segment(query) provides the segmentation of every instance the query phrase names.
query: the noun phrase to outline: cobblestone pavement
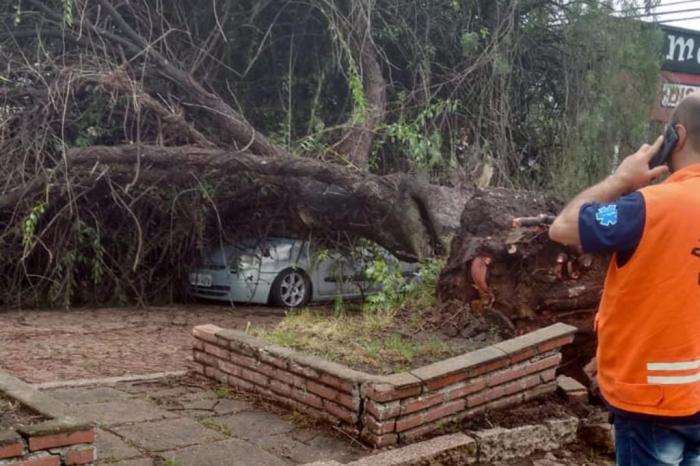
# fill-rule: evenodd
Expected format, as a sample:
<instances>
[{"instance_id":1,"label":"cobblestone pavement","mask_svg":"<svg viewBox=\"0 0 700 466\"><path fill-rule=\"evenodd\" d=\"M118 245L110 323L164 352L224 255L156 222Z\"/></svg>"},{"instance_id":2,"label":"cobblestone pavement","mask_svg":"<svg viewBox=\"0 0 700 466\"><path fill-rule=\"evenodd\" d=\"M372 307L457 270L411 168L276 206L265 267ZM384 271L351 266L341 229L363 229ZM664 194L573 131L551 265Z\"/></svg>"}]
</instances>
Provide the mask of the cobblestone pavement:
<instances>
[{"instance_id":1,"label":"cobblestone pavement","mask_svg":"<svg viewBox=\"0 0 700 466\"><path fill-rule=\"evenodd\" d=\"M257 400L243 398L200 378L180 377L144 382L125 382L107 385L50 389L45 390L48 394L74 408L76 415L97 424L97 436L98 464L108 464L116 466L143 466L148 465L191 466L275 466L301 464L322 460L335 460L341 463L346 463L370 454L369 450L298 413L289 414L269 406L262 410Z\"/></svg>"}]
</instances>

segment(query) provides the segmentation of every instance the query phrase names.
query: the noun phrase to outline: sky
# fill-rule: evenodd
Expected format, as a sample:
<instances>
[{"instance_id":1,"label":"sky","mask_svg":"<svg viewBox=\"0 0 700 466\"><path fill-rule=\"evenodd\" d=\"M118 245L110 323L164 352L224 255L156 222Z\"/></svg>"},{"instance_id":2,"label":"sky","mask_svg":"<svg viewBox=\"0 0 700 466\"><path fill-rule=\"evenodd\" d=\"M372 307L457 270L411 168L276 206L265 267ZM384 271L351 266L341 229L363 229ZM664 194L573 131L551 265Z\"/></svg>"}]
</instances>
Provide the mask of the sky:
<instances>
[{"instance_id":1,"label":"sky","mask_svg":"<svg viewBox=\"0 0 700 466\"><path fill-rule=\"evenodd\" d=\"M696 10L664 15L662 14L655 17L656 21L663 21L664 24L700 31L700 0L662 0L660 6L652 10L656 13L671 12L677 12L680 10ZM655 18L649 17L650 20Z\"/></svg>"}]
</instances>

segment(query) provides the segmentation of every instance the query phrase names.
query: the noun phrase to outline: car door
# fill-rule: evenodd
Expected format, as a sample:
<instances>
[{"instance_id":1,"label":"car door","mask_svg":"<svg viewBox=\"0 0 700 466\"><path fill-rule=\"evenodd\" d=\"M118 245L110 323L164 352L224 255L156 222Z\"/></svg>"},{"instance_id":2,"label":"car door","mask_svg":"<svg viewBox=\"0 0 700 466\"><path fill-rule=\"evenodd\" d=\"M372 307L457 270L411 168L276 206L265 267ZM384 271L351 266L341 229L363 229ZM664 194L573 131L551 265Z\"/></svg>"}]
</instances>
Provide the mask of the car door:
<instances>
[{"instance_id":1,"label":"car door","mask_svg":"<svg viewBox=\"0 0 700 466\"><path fill-rule=\"evenodd\" d=\"M316 244L311 244L309 261L310 261L315 292L320 299L332 299L337 296L350 297L358 295L358 288L353 284L353 279L356 274L356 270L346 253L335 248L331 248Z\"/></svg>"}]
</instances>

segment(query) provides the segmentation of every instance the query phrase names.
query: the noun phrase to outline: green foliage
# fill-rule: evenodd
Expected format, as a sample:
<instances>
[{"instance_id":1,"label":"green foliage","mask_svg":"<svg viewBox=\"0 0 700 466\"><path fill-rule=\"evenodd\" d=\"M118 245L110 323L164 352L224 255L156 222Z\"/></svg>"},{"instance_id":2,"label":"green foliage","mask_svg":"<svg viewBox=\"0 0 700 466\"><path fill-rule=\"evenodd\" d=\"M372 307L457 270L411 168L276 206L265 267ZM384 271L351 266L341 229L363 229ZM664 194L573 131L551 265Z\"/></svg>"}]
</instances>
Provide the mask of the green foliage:
<instances>
[{"instance_id":1,"label":"green foliage","mask_svg":"<svg viewBox=\"0 0 700 466\"><path fill-rule=\"evenodd\" d=\"M27 216L22 220L22 244L24 248L24 255L25 258L35 244L35 237L37 226L47 207L47 201L41 200L34 205Z\"/></svg>"},{"instance_id":2,"label":"green foliage","mask_svg":"<svg viewBox=\"0 0 700 466\"><path fill-rule=\"evenodd\" d=\"M173 458L163 458L162 466L182 466L180 462Z\"/></svg>"},{"instance_id":3,"label":"green foliage","mask_svg":"<svg viewBox=\"0 0 700 466\"><path fill-rule=\"evenodd\" d=\"M366 118L367 110L367 104L362 79L358 71L357 65L351 56L348 61L348 84L350 88L353 104L352 120L354 123L362 121Z\"/></svg>"},{"instance_id":4,"label":"green foliage","mask_svg":"<svg viewBox=\"0 0 700 466\"><path fill-rule=\"evenodd\" d=\"M662 40L659 31L651 28L638 21L613 19L607 16L604 10L596 11L592 9L566 28L565 33L567 44L581 43L580 47L572 48L569 64L575 90L568 96L579 110L566 122L563 129L562 154L555 165L555 188L566 195L571 195L583 188L603 178L615 168L614 147L618 146L623 157L654 136L649 134L649 114L656 96L660 63L659 59Z\"/></svg>"},{"instance_id":5,"label":"green foliage","mask_svg":"<svg viewBox=\"0 0 700 466\"><path fill-rule=\"evenodd\" d=\"M405 277L401 272L398 263L389 261L380 257L366 270L367 278L381 285L381 290L367 297L367 308L371 311L395 311L408 302L411 305L428 306L434 303L436 286L440 272L444 266L444 259L433 259L422 263L418 272L411 278Z\"/></svg>"},{"instance_id":6,"label":"green foliage","mask_svg":"<svg viewBox=\"0 0 700 466\"><path fill-rule=\"evenodd\" d=\"M215 419L209 418L208 418L198 420L205 427L216 431L221 433L226 436L230 437L232 434L231 428L219 421Z\"/></svg>"},{"instance_id":7,"label":"green foliage","mask_svg":"<svg viewBox=\"0 0 700 466\"><path fill-rule=\"evenodd\" d=\"M64 18L64 22L68 27L72 27L73 23L73 0L63 0L64 5L63 6L64 12L63 16Z\"/></svg>"},{"instance_id":8,"label":"green foliage","mask_svg":"<svg viewBox=\"0 0 700 466\"><path fill-rule=\"evenodd\" d=\"M437 101L424 107L412 120L406 121L403 114L400 121L384 125L380 130L391 142L397 145L400 150L410 158L414 166L423 171L428 171L446 163L444 156L445 152L443 134L432 127L433 120L440 116L454 114L459 109L459 101L447 99Z\"/></svg>"}]
</instances>

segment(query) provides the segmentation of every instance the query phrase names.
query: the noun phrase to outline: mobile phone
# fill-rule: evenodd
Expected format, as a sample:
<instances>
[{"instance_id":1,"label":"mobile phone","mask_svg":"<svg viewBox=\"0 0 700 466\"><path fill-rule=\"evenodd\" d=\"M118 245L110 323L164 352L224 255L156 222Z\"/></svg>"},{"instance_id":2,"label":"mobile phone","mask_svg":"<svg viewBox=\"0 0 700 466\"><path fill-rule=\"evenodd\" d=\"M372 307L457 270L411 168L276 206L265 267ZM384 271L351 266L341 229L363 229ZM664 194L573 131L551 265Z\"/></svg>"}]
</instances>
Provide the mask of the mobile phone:
<instances>
[{"instance_id":1,"label":"mobile phone","mask_svg":"<svg viewBox=\"0 0 700 466\"><path fill-rule=\"evenodd\" d=\"M664 140L659 150L649 162L649 169L662 165L667 164L670 156L677 144L678 140L678 135L673 125L669 124L666 128L664 135Z\"/></svg>"}]
</instances>

